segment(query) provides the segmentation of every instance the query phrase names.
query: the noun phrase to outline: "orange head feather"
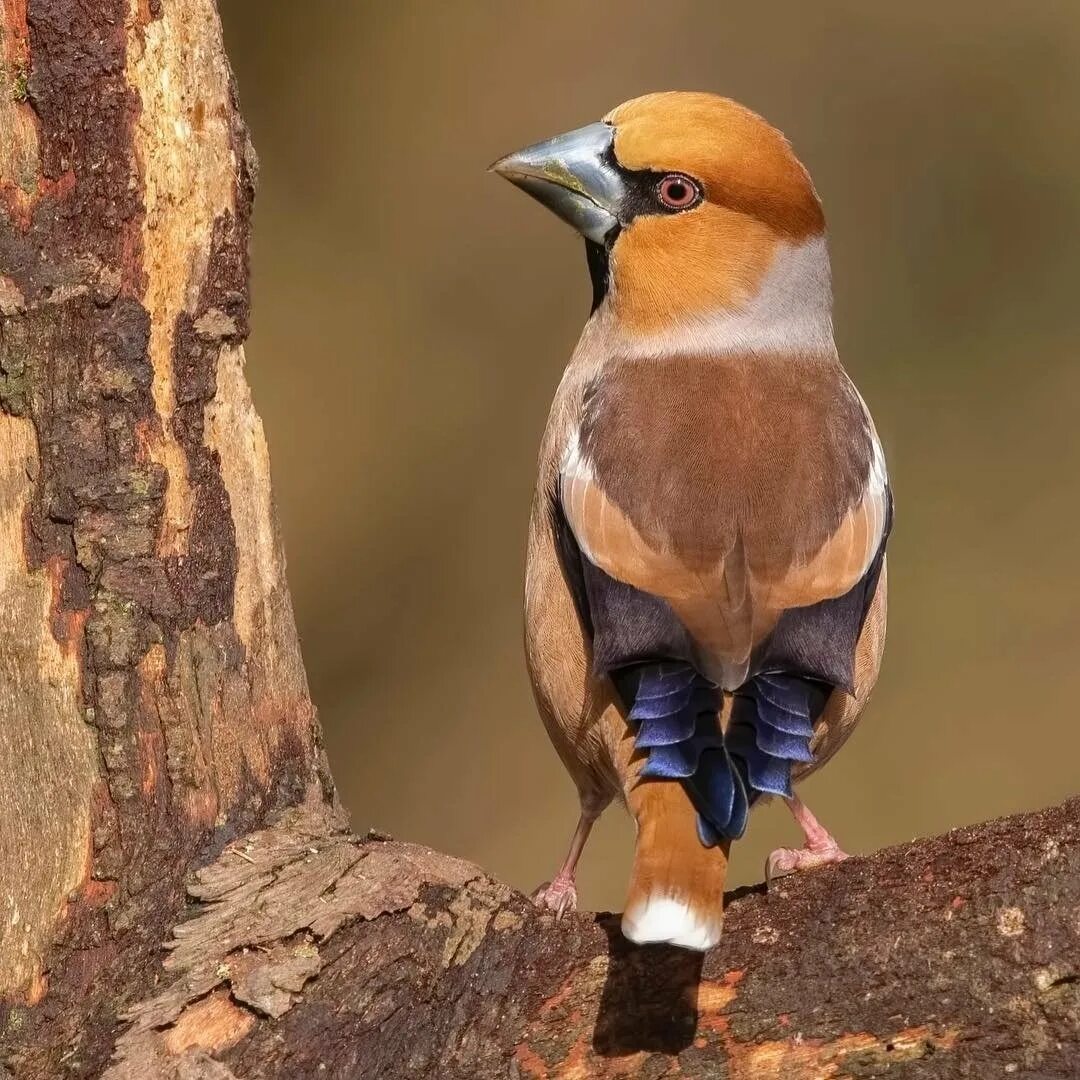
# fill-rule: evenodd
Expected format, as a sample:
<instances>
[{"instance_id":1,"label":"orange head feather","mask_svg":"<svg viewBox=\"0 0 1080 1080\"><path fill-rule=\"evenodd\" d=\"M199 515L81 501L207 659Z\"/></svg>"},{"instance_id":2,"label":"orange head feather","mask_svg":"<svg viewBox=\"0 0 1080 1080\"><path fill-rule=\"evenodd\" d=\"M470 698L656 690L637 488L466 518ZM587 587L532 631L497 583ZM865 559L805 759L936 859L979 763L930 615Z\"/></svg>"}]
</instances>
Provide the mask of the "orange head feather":
<instances>
[{"instance_id":1,"label":"orange head feather","mask_svg":"<svg viewBox=\"0 0 1080 1080\"><path fill-rule=\"evenodd\" d=\"M738 311L757 294L781 244L798 244L824 232L824 216L813 183L784 136L754 112L728 99L705 93L663 92L634 99L616 108L604 119L614 127L614 157L623 169L658 177L685 176L700 188L701 200L685 212L638 214L621 229L611 249L612 308L627 330L648 334L662 331L673 322L690 322L724 311Z\"/></svg>"}]
</instances>

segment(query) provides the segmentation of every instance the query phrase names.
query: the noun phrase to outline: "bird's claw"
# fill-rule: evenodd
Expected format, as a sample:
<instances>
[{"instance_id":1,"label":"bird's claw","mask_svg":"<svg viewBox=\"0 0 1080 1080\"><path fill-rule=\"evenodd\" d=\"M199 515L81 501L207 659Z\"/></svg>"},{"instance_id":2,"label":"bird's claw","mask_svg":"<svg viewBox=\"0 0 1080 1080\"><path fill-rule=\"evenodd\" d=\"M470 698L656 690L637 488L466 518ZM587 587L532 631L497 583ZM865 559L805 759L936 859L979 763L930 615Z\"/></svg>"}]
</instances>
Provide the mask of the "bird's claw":
<instances>
[{"instance_id":1,"label":"bird's claw","mask_svg":"<svg viewBox=\"0 0 1080 1080\"><path fill-rule=\"evenodd\" d=\"M561 919L567 911L575 911L577 907L577 896L575 884L571 878L557 877L550 882L539 887L532 895L533 902L537 907L551 911L555 914L557 920Z\"/></svg>"},{"instance_id":2,"label":"bird's claw","mask_svg":"<svg viewBox=\"0 0 1080 1080\"><path fill-rule=\"evenodd\" d=\"M767 887L771 887L772 883L779 878L793 873L845 861L849 856L834 842L819 848L805 847L801 849L780 848L772 852L766 861L765 874Z\"/></svg>"}]
</instances>

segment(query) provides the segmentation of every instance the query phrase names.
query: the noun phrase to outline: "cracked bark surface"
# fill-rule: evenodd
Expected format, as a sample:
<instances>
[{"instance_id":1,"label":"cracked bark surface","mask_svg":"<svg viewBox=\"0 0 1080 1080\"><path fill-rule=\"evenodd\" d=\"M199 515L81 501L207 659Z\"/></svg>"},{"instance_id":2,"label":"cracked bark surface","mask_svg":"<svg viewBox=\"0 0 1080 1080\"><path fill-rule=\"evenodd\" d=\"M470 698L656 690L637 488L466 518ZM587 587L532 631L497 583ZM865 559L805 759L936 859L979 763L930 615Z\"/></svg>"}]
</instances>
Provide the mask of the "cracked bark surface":
<instances>
[{"instance_id":1,"label":"cracked bark surface","mask_svg":"<svg viewBox=\"0 0 1080 1080\"><path fill-rule=\"evenodd\" d=\"M827 1077L1075 1077L1080 1063L1080 798L1056 809L968 828L790 879L776 892L752 890L731 899L724 940L706 957L667 947L635 948L620 938L617 917L576 915L559 922L472 865L413 845L355 837L326 813L290 812L278 825L229 846L190 886L195 915L176 928L165 965L168 986L127 1013L108 1080L148 1076L265 1078L323 1076L486 1078L713 1077L728 1080L816 1080Z\"/></svg>"},{"instance_id":2,"label":"cracked bark surface","mask_svg":"<svg viewBox=\"0 0 1080 1080\"><path fill-rule=\"evenodd\" d=\"M266 443L242 371L248 316L247 252L256 163L240 116L213 0L0 0L0 931L0 1074L22 1078L591 1077L1075 1077L1080 1071L1080 802L888 851L733 899L722 945L708 956L627 946L611 917L572 916L559 924L471 864L412 845L350 833L336 800L300 658L272 504Z\"/></svg>"}]
</instances>

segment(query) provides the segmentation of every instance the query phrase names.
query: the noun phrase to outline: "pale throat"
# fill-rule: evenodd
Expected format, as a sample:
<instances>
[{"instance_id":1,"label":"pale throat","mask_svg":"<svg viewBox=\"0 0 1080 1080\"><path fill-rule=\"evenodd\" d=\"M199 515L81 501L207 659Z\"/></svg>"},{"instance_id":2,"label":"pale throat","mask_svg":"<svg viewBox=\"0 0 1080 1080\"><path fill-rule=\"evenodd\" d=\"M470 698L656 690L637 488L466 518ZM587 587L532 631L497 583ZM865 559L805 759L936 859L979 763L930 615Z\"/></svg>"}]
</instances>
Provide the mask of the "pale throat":
<instances>
[{"instance_id":1,"label":"pale throat","mask_svg":"<svg viewBox=\"0 0 1080 1080\"><path fill-rule=\"evenodd\" d=\"M712 355L754 352L786 352L814 355L836 355L833 333L831 273L826 239L823 234L799 243L779 242L772 259L755 292L735 305L676 317L660 330L644 332L625 326L605 299L591 318L594 332L607 339L608 349L627 358L662 357L666 355Z\"/></svg>"}]
</instances>

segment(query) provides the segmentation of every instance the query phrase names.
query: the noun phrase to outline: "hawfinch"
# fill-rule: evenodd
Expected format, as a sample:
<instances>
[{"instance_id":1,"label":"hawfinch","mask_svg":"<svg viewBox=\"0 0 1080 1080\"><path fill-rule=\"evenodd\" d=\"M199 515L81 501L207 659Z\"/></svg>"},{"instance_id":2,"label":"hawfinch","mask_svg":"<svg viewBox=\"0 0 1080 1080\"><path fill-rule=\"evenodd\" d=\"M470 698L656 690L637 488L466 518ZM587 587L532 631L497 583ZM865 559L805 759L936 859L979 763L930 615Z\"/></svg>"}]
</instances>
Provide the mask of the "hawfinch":
<instances>
[{"instance_id":1,"label":"hawfinch","mask_svg":"<svg viewBox=\"0 0 1080 1080\"><path fill-rule=\"evenodd\" d=\"M754 113L730 100L703 93L668 92L629 100L600 121L502 158L492 167L576 229L584 237L594 296L590 316L558 387L543 441L529 535L525 590L527 660L539 712L580 796L581 816L563 868L535 899L560 913L576 904L573 874L592 824L616 794L623 797L637 824L636 852L621 929L628 939L705 950L719 940L729 844L744 833L750 808L765 795L784 798L805 835L805 847L770 855L769 876L843 859L837 843L793 792L792 784L824 764L850 735L878 675L886 618L885 546L893 511L883 452L866 406L839 361L832 334L830 269L823 212L811 179L783 135Z\"/></svg>"}]
</instances>

